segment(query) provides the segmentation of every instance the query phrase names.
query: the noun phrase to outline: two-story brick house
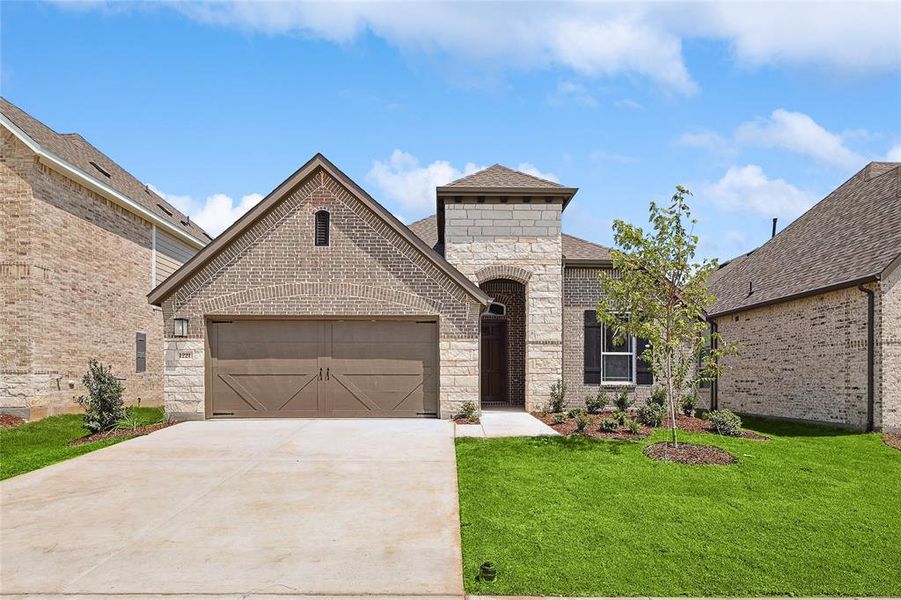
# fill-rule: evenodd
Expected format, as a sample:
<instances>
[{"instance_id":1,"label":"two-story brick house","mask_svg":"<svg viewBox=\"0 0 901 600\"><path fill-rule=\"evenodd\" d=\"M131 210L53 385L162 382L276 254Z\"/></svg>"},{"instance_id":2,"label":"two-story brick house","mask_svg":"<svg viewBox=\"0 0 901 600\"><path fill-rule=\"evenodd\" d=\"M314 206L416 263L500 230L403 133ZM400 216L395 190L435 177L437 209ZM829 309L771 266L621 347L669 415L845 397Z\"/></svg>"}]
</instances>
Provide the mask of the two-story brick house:
<instances>
[{"instance_id":1,"label":"two-story brick house","mask_svg":"<svg viewBox=\"0 0 901 600\"><path fill-rule=\"evenodd\" d=\"M150 302L163 308L166 343L166 408L175 418L327 416L452 416L468 401L478 406L508 406L531 410L546 406L552 384L565 380L573 405L603 386L648 394L652 381L646 365L637 359L641 342L630 340L618 346L597 322L593 312L599 297L598 273L611 267L608 249L561 233L561 216L577 190L496 165L436 189L436 215L406 227L323 156L318 154L150 294Z\"/></svg>"},{"instance_id":2,"label":"two-story brick house","mask_svg":"<svg viewBox=\"0 0 901 600\"><path fill-rule=\"evenodd\" d=\"M115 374L123 379L127 403L159 404L163 401L162 320L159 309L146 304L146 294L209 241L207 233L79 135L57 133L6 100L0 99L0 330L0 412L35 418L76 409L73 397L84 392L79 380L93 357L112 367Z\"/></svg>"}]
</instances>

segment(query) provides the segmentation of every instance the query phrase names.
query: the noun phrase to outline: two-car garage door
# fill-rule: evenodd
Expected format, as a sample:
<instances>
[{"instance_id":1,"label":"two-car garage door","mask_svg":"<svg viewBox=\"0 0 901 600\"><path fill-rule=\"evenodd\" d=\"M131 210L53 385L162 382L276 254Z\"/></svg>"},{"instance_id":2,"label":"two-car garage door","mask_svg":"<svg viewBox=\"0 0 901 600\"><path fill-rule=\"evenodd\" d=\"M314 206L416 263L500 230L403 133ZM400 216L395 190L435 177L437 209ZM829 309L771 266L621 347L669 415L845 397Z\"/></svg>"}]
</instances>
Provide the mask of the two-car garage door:
<instances>
[{"instance_id":1,"label":"two-car garage door","mask_svg":"<svg viewBox=\"0 0 901 600\"><path fill-rule=\"evenodd\" d=\"M208 383L210 387L207 415L213 417L436 417L438 412L437 357L437 323L406 320L362 321L266 320L208 321L210 352Z\"/></svg>"}]
</instances>

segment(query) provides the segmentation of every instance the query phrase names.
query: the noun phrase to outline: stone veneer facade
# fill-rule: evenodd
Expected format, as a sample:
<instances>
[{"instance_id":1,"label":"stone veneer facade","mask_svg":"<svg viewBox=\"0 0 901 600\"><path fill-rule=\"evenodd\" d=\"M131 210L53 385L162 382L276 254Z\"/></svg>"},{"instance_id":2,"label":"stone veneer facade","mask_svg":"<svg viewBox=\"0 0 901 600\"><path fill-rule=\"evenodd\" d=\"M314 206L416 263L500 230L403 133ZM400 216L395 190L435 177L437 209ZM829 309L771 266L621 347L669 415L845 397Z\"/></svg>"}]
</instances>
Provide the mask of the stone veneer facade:
<instances>
[{"instance_id":1,"label":"stone veneer facade","mask_svg":"<svg viewBox=\"0 0 901 600\"><path fill-rule=\"evenodd\" d=\"M459 203L447 201L444 207L444 250L446 259L466 276L480 284L495 279L509 279L525 285L526 324L525 329L525 406L527 410L538 410L547 404L551 386L560 379L563 354L562 310L563 276L561 237L562 202L537 201L527 203L515 198L506 203L490 198L483 202L470 199Z\"/></svg>"},{"instance_id":2,"label":"stone veneer facade","mask_svg":"<svg viewBox=\"0 0 901 600\"><path fill-rule=\"evenodd\" d=\"M3 127L0 158L0 306L0 411L33 419L49 415L80 410L72 398L85 392L80 380L92 357L112 367L114 373L124 380L126 402L157 406L163 399L163 330L159 309L147 304L146 295L152 287L154 225L43 164L20 140ZM138 331L146 334L146 372L137 373L135 338Z\"/></svg>"},{"instance_id":3,"label":"stone veneer facade","mask_svg":"<svg viewBox=\"0 0 901 600\"><path fill-rule=\"evenodd\" d=\"M440 392L439 397L441 417L447 418L458 412L465 401L479 402L479 315L482 311L478 301L320 167L298 185L296 189L181 284L163 303L166 332L165 385L167 414L180 420L205 417L204 360L205 320L212 315L295 316L419 316L439 319ZM314 213L326 209L330 214L330 246L314 246ZM180 339L173 336L174 318L189 319L189 337Z\"/></svg>"},{"instance_id":4,"label":"stone veneer facade","mask_svg":"<svg viewBox=\"0 0 901 600\"><path fill-rule=\"evenodd\" d=\"M743 413L845 425L860 429L867 425L867 295L854 286L744 311L715 318L718 330L725 340L739 343L742 354L725 358L722 363L725 369L718 382L718 406ZM901 430L901 290L899 268L880 282L866 286L875 291L874 425L878 429Z\"/></svg>"}]
</instances>

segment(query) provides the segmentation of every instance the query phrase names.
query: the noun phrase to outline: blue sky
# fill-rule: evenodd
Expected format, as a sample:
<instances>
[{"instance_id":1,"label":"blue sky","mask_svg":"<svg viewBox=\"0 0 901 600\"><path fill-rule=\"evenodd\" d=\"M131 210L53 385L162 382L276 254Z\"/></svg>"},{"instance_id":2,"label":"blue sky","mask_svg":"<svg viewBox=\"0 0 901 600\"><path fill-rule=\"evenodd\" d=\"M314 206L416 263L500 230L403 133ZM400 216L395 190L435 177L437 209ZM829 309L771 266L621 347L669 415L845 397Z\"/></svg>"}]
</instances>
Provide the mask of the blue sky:
<instances>
[{"instance_id":1,"label":"blue sky","mask_svg":"<svg viewBox=\"0 0 901 600\"><path fill-rule=\"evenodd\" d=\"M666 200L677 183L692 189L703 255L726 259L766 241L772 216L780 217L780 228L871 160L901 160L901 3L761 4L463 4L123 3L2 3L0 78L3 96L60 132L79 132L141 180L150 183L215 234L319 150L406 222L431 213L435 187L476 168L498 163L546 175L581 190L564 215L565 232L609 245L612 219L644 222L649 200Z\"/></svg>"}]
</instances>

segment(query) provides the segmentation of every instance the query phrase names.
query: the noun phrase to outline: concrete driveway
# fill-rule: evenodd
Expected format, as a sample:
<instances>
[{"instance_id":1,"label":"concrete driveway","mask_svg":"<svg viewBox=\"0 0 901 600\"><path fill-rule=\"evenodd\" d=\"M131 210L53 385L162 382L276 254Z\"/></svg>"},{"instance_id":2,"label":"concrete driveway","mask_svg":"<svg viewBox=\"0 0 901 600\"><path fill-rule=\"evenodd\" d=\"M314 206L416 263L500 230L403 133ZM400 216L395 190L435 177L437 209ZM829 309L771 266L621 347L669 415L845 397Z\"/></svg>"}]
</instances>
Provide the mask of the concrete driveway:
<instances>
[{"instance_id":1,"label":"concrete driveway","mask_svg":"<svg viewBox=\"0 0 901 600\"><path fill-rule=\"evenodd\" d=\"M0 483L0 590L3 594L74 595L221 595L225 597L313 595L418 595L462 597L462 584L458 505L452 422L433 420L247 420L185 423Z\"/></svg>"}]
</instances>

